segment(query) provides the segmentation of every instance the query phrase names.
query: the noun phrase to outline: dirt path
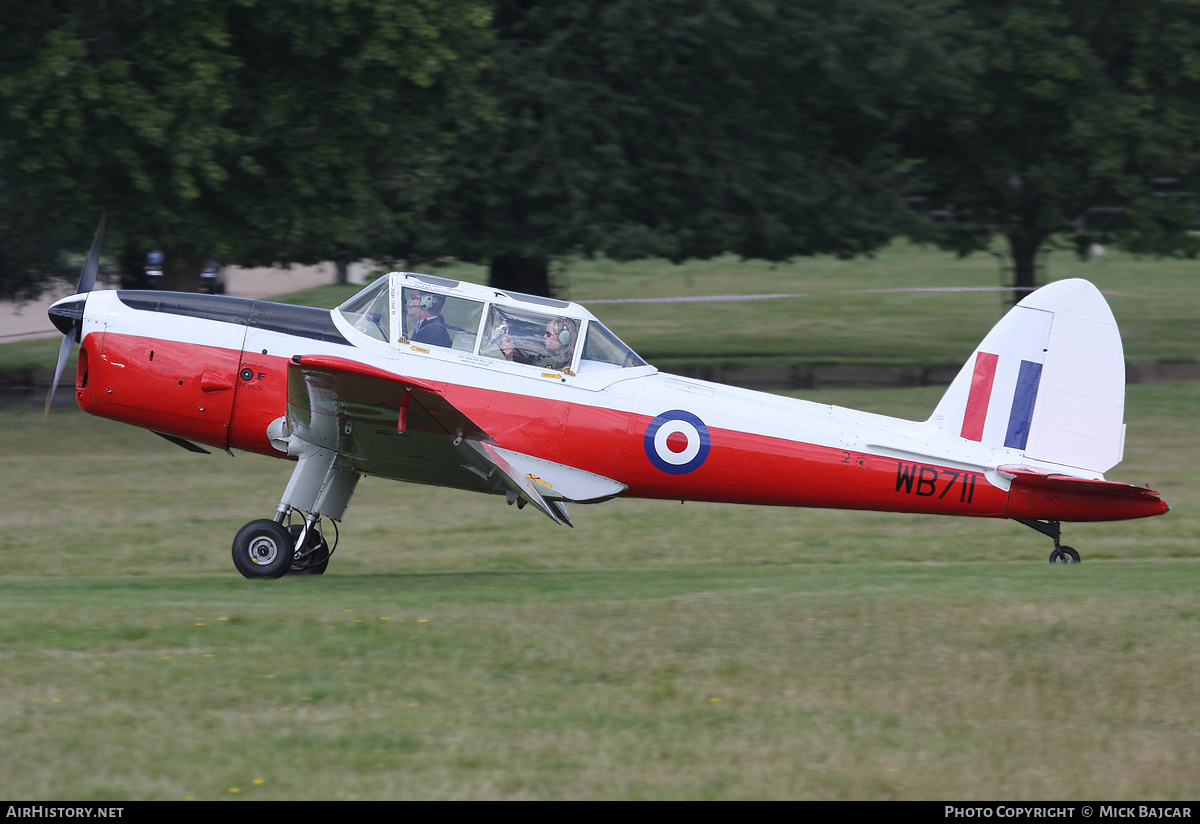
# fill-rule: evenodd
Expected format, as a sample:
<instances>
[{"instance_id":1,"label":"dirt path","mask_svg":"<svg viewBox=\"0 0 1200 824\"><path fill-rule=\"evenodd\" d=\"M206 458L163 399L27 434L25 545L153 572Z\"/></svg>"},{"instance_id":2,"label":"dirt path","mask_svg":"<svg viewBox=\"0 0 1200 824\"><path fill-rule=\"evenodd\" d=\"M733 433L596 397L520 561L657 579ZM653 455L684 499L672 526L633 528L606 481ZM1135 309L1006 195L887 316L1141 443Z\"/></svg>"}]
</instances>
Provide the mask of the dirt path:
<instances>
[{"instance_id":1,"label":"dirt path","mask_svg":"<svg viewBox=\"0 0 1200 824\"><path fill-rule=\"evenodd\" d=\"M232 296L259 299L333 282L336 271L332 262L313 266L295 266L289 269L227 267L225 271L226 293ZM56 300L73 293L73 284L63 284L45 294L38 300L22 303L0 301L0 342L59 334L50 322L45 310ZM98 284L97 288L115 288L115 284Z\"/></svg>"}]
</instances>

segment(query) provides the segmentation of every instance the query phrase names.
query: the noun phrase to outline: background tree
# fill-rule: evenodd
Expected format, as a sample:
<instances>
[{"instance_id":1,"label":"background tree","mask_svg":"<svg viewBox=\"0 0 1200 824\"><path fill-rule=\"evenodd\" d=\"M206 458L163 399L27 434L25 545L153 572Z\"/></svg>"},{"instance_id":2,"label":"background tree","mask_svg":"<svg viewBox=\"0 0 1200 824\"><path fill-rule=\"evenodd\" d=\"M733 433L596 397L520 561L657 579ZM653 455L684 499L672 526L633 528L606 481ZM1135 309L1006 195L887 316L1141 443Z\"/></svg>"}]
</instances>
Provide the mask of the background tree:
<instances>
[{"instance_id":1,"label":"background tree","mask_svg":"<svg viewBox=\"0 0 1200 824\"><path fill-rule=\"evenodd\" d=\"M458 145L438 195L415 235L415 248L489 263L492 285L547 294L549 261L572 254L602 252L624 260L652 254L678 260L731 253L773 260L818 253L850 255L870 251L914 224L897 187L898 160L891 139L902 114L949 82L941 67L946 38L925 3L884 0L808 0L780 3L734 0L643 2L500 0L496 4L494 67L485 80L503 116Z\"/></svg>"},{"instance_id":2,"label":"background tree","mask_svg":"<svg viewBox=\"0 0 1200 824\"><path fill-rule=\"evenodd\" d=\"M1200 5L1192 0L1136 0L1116 2L962 0L947 8L961 26L962 48L952 59L958 83L946 96L927 100L910 121L906 150L922 160L917 170L934 205L944 208L948 217L941 244L962 253L986 248L997 231L1005 238L1012 261L1017 299L1035 286L1036 257L1052 235L1071 230L1081 251L1097 240L1121 243L1142 252L1195 255L1200 244L1186 229L1196 216L1193 203L1176 197L1162 197L1153 180L1168 177L1195 191L1200 181L1200 59ZM1108 212L1101 219L1088 211L1102 207Z\"/></svg>"},{"instance_id":3,"label":"background tree","mask_svg":"<svg viewBox=\"0 0 1200 824\"><path fill-rule=\"evenodd\" d=\"M470 0L114 0L101 4L53 0L33 5L2 0L6 47L0 60L0 253L15 249L3 284L30 283L45 271L30 265L33 257L66 236L86 242L102 209L109 213L110 253L139 262L151 248L165 251L168 283L185 285L211 257L246 264L350 258L393 244L402 215L395 202L419 203L433 168L454 137L487 109L475 83L488 30L488 11ZM18 242L30 217L55 231L43 243Z\"/></svg>"}]
</instances>

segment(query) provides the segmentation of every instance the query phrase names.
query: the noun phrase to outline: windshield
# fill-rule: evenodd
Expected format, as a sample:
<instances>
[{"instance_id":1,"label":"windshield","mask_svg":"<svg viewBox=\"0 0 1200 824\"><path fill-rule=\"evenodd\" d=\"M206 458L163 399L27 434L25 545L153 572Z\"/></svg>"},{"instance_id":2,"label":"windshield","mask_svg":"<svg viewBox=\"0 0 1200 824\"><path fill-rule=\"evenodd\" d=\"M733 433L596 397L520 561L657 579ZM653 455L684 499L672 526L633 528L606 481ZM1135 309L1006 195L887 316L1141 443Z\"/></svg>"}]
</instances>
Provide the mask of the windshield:
<instances>
[{"instance_id":1,"label":"windshield","mask_svg":"<svg viewBox=\"0 0 1200 824\"><path fill-rule=\"evenodd\" d=\"M390 314L389 291L389 277L382 277L373 284L345 302L339 307L339 311L352 326L370 336L384 342L389 342Z\"/></svg>"},{"instance_id":2,"label":"windshield","mask_svg":"<svg viewBox=\"0 0 1200 824\"><path fill-rule=\"evenodd\" d=\"M610 331L597 321L593 320L588 325L587 336L579 368L581 372L609 368L628 368L647 365L642 359Z\"/></svg>"}]
</instances>

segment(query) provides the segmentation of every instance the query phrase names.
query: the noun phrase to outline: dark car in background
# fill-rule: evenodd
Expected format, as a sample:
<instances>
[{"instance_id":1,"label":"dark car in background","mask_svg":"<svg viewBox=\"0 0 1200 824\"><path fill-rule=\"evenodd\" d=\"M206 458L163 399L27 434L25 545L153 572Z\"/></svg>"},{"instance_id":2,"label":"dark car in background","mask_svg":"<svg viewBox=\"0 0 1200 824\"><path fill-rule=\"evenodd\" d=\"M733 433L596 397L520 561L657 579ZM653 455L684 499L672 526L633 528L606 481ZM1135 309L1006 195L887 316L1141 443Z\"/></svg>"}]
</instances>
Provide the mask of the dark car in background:
<instances>
[{"instance_id":1,"label":"dark car in background","mask_svg":"<svg viewBox=\"0 0 1200 824\"><path fill-rule=\"evenodd\" d=\"M120 276L120 288L125 289L150 290L162 288L164 257L163 252L155 250L147 254L144 264L123 265ZM200 275L199 292L211 294L224 294L226 287L223 267L219 262L211 260L205 263Z\"/></svg>"},{"instance_id":2,"label":"dark car in background","mask_svg":"<svg viewBox=\"0 0 1200 824\"><path fill-rule=\"evenodd\" d=\"M123 261L120 283L122 289L160 289L162 280L164 256L162 252L156 250L147 254L144 264L137 264L131 265Z\"/></svg>"},{"instance_id":3,"label":"dark car in background","mask_svg":"<svg viewBox=\"0 0 1200 824\"><path fill-rule=\"evenodd\" d=\"M225 294L225 280L222 266L218 262L209 260L205 265L201 273L201 278L200 291L209 294Z\"/></svg>"}]
</instances>

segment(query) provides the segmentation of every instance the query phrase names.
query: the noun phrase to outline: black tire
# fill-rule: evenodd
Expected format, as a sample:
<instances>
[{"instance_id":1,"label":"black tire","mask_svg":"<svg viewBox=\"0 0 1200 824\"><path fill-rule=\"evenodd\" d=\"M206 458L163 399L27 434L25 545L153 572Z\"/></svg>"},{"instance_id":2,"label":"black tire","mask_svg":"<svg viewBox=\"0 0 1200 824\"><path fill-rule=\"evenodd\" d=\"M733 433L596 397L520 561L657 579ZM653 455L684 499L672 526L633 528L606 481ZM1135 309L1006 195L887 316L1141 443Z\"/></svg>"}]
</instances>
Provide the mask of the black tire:
<instances>
[{"instance_id":1,"label":"black tire","mask_svg":"<svg viewBox=\"0 0 1200 824\"><path fill-rule=\"evenodd\" d=\"M314 529L305 542L311 546L315 536L317 543L311 554L300 562L293 561L287 574L296 575L323 575L327 569L330 555L328 545L322 534L318 529ZM294 545L296 539L298 539L303 527L297 523L287 527Z\"/></svg>"},{"instance_id":2,"label":"black tire","mask_svg":"<svg viewBox=\"0 0 1200 824\"><path fill-rule=\"evenodd\" d=\"M237 534L233 542L232 553L234 565L243 576L249 579L270 579L283 577L290 568L293 556L293 542L286 528L272 520L260 519L247 524Z\"/></svg>"},{"instance_id":3,"label":"black tire","mask_svg":"<svg viewBox=\"0 0 1200 824\"><path fill-rule=\"evenodd\" d=\"M1081 563L1081 559L1078 553L1073 548L1066 546L1052 550L1049 560L1050 563L1065 563L1070 564L1077 563Z\"/></svg>"}]
</instances>

